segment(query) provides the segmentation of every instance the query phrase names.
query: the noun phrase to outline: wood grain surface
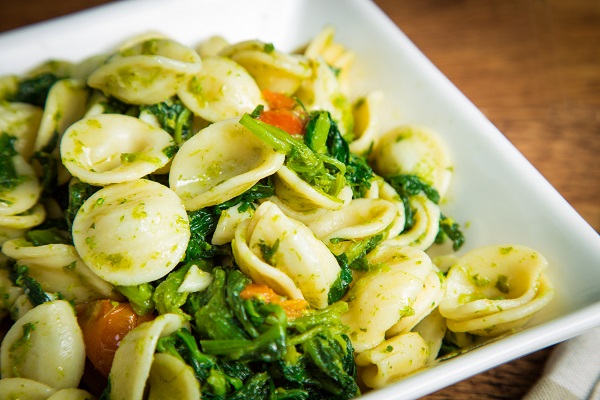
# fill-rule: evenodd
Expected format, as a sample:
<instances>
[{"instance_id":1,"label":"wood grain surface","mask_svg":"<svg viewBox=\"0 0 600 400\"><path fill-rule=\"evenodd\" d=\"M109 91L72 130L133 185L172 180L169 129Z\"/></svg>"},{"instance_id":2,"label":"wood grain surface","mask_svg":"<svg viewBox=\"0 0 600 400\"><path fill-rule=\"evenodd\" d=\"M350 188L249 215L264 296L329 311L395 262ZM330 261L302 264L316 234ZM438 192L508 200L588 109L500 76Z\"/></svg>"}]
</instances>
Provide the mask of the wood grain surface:
<instances>
[{"instance_id":1,"label":"wood grain surface","mask_svg":"<svg viewBox=\"0 0 600 400\"><path fill-rule=\"evenodd\" d=\"M373 0L433 62L506 136L565 198L596 230L600 232L600 0ZM427 396L425 400L456 399L520 399L539 377L551 347L508 363ZM13 29L108 2L108 0L31 0L17 1L0 0L0 32Z\"/></svg>"}]
</instances>

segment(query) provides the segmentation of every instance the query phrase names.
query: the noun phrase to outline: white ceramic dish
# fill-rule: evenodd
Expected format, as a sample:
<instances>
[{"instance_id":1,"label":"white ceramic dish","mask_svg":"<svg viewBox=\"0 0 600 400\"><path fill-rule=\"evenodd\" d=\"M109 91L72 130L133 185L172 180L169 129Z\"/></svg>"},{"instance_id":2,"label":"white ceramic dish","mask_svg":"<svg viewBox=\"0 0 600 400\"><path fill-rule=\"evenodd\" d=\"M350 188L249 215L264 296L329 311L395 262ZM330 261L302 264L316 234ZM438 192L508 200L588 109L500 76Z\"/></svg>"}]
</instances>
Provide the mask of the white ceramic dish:
<instances>
[{"instance_id":1,"label":"white ceramic dish","mask_svg":"<svg viewBox=\"0 0 600 400\"><path fill-rule=\"evenodd\" d=\"M50 58L77 61L112 48L124 39L145 31L160 31L186 44L192 45L213 34L219 34L231 41L259 38L283 50L292 50L305 43L328 23L336 28L336 38L358 54L355 92L364 93L370 89L382 89L389 114L388 125L410 122L430 126L446 139L455 163L455 178L444 211L463 224L468 222L467 241L461 253L476 246L497 243L519 243L536 249L545 255L551 263L549 274L556 286L556 296L549 306L533 319L525 330L416 374L384 389L366 394L367 399L400 399L417 398L500 364L572 337L600 323L600 237L568 204L486 118L452 85L375 5L367 0L253 0L131 0L112 4L67 17L0 35L0 74L20 73Z\"/></svg>"}]
</instances>

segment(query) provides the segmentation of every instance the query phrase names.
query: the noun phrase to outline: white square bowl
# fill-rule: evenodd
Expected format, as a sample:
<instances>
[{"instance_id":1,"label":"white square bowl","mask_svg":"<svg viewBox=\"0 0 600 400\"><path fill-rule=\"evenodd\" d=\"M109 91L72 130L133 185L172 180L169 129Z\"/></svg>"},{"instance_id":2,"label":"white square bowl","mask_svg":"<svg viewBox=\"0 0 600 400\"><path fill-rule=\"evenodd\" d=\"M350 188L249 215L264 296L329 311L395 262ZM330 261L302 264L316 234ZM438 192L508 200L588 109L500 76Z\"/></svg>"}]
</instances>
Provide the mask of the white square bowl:
<instances>
[{"instance_id":1,"label":"white square bowl","mask_svg":"<svg viewBox=\"0 0 600 400\"><path fill-rule=\"evenodd\" d=\"M381 90L385 95L386 127L408 122L427 126L438 132L448 145L455 164L455 176L444 211L462 224L469 223L465 233L467 240L461 252L486 244L515 243L529 246L541 252L550 262L549 275L556 287L555 299L520 332L415 374L383 389L365 394L367 399L410 399L422 396L503 363L572 337L600 324L600 237L571 207L491 123L454 87L374 4L367 0L129 0L115 3L0 35L0 74L21 73L41 62L52 58L78 61L95 54L110 51L123 40L145 31L159 31L191 46L212 35L219 34L232 42L249 39L257 39L273 43L278 49L290 51L306 43L326 25L335 26L337 40L358 54L352 82L354 93L364 94L371 90Z\"/></svg>"}]
</instances>

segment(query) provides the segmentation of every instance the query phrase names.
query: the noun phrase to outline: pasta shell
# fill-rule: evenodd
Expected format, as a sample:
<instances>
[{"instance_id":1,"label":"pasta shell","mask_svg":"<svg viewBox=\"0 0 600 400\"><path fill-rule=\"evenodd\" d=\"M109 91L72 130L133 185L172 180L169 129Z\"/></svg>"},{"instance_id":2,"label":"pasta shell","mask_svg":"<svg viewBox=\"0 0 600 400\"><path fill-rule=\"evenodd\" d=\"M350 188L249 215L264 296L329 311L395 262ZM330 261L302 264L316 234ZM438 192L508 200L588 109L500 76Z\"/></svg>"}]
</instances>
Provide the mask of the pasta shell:
<instances>
[{"instance_id":1,"label":"pasta shell","mask_svg":"<svg viewBox=\"0 0 600 400\"><path fill-rule=\"evenodd\" d=\"M149 387L148 400L161 400L171 398L182 400L197 400L201 398L200 387L199 381L197 380L191 367L177 357L164 353L154 354L154 358L149 376Z\"/></svg>"},{"instance_id":2,"label":"pasta shell","mask_svg":"<svg viewBox=\"0 0 600 400\"><path fill-rule=\"evenodd\" d=\"M383 93L379 91L375 91L368 94L356 102L353 108L354 130L354 139L348 144L351 151L357 154L365 154L369 152L379 136L381 128L381 124L378 112L383 99Z\"/></svg>"},{"instance_id":3,"label":"pasta shell","mask_svg":"<svg viewBox=\"0 0 600 400\"><path fill-rule=\"evenodd\" d=\"M85 362L85 350L82 333L77 322L74 309L69 302L62 300L57 300L44 303L27 312L24 316L17 320L7 333L0 347L0 367L3 378L18 377L32 379L58 389L77 387L82 376Z\"/></svg>"},{"instance_id":4,"label":"pasta shell","mask_svg":"<svg viewBox=\"0 0 600 400\"><path fill-rule=\"evenodd\" d=\"M203 65L199 55L192 49L173 40L161 38L153 38L135 44L116 53L90 75L87 82L90 87L98 89L127 103L139 105L145 104L147 105L159 103L175 95L180 85L190 77L198 72Z\"/></svg>"},{"instance_id":5,"label":"pasta shell","mask_svg":"<svg viewBox=\"0 0 600 400\"><path fill-rule=\"evenodd\" d=\"M58 81L51 87L46 101L40 126L34 146L34 151L39 151L51 145L56 133L59 141L66 129L83 116L89 92L83 81L72 79L63 79Z\"/></svg>"},{"instance_id":6,"label":"pasta shell","mask_svg":"<svg viewBox=\"0 0 600 400\"><path fill-rule=\"evenodd\" d=\"M354 131L354 122L351 103L343 92L339 81L334 72L321 56L314 60L310 60L310 64L312 69L312 76L308 79L304 80L296 93L297 97L307 110L325 110L329 112L333 120L336 122L341 134L344 136Z\"/></svg>"},{"instance_id":7,"label":"pasta shell","mask_svg":"<svg viewBox=\"0 0 600 400\"><path fill-rule=\"evenodd\" d=\"M182 145L172 162L169 178L169 185L181 198L187 210L194 210L222 203L239 195L249 189L261 179L275 173L283 164L285 156L276 152L270 147L235 120L227 120L215 123L202 130Z\"/></svg>"},{"instance_id":8,"label":"pasta shell","mask_svg":"<svg viewBox=\"0 0 600 400\"><path fill-rule=\"evenodd\" d=\"M29 229L42 223L46 217L46 212L44 206L38 203L30 209L22 213L14 215L0 215L0 227L4 229Z\"/></svg>"},{"instance_id":9,"label":"pasta shell","mask_svg":"<svg viewBox=\"0 0 600 400\"><path fill-rule=\"evenodd\" d=\"M235 259L241 270L256 282L268 285L276 292L294 299L305 298L312 307L321 309L327 307L329 290L339 275L340 269L336 259L326 246L304 225L284 215L276 205L270 202L263 202L252 218L243 222L236 230L236 234L232 244ZM264 256L261 248L265 246L272 250L269 257Z\"/></svg>"},{"instance_id":10,"label":"pasta shell","mask_svg":"<svg viewBox=\"0 0 600 400\"><path fill-rule=\"evenodd\" d=\"M215 231L211 240L211 243L215 245L220 245L228 243L232 241L235 235L235 231L241 222L252 217L254 209L250 207L242 212L239 209L243 203L241 203L221 212Z\"/></svg>"},{"instance_id":11,"label":"pasta shell","mask_svg":"<svg viewBox=\"0 0 600 400\"><path fill-rule=\"evenodd\" d=\"M246 113L251 113L259 104L264 103L259 87L251 75L241 66L227 58L215 56L204 58L202 70L188 79L184 85L178 90L177 95L186 106L196 115L208 121L214 122L234 118L239 118Z\"/></svg>"},{"instance_id":12,"label":"pasta shell","mask_svg":"<svg viewBox=\"0 0 600 400\"><path fill-rule=\"evenodd\" d=\"M376 347L372 349L357 355L356 362L359 368L360 377L366 386L372 388L380 388L396 381L403 377L424 367L429 355L429 348L421 336L417 333L413 332L396 336L383 342Z\"/></svg>"},{"instance_id":13,"label":"pasta shell","mask_svg":"<svg viewBox=\"0 0 600 400\"><path fill-rule=\"evenodd\" d=\"M476 318L524 305L533 299L538 292L540 276L548 268L548 262L540 253L524 246L510 245L494 245L476 248L462 256L456 264L450 268L447 277L447 292L445 298L440 305L440 311L444 317L457 321Z\"/></svg>"},{"instance_id":14,"label":"pasta shell","mask_svg":"<svg viewBox=\"0 0 600 400\"><path fill-rule=\"evenodd\" d=\"M87 266L101 278L115 285L136 285L156 280L168 274L178 263L185 253L190 236L190 231L187 213L179 197L167 187L149 180L137 180L128 182L110 185L94 193L80 208L74 220L72 232L75 247Z\"/></svg>"},{"instance_id":15,"label":"pasta shell","mask_svg":"<svg viewBox=\"0 0 600 400\"><path fill-rule=\"evenodd\" d=\"M281 52L274 48L272 44L268 44L257 40L239 42L225 48L219 53L221 56L230 58L245 68L254 79L262 90L266 89L275 92L284 93L290 95L294 93L300 85L303 80L309 78L312 72L307 60L303 56Z\"/></svg>"},{"instance_id":16,"label":"pasta shell","mask_svg":"<svg viewBox=\"0 0 600 400\"><path fill-rule=\"evenodd\" d=\"M33 148L41 121L43 110L39 107L24 103L8 102L0 102L0 131L8 134L16 138L14 145L15 150L27 160L33 154Z\"/></svg>"},{"instance_id":17,"label":"pasta shell","mask_svg":"<svg viewBox=\"0 0 600 400\"><path fill-rule=\"evenodd\" d=\"M542 275L540 279L539 288L534 298L530 301L522 305L492 314L487 315L466 320L459 321L448 319L447 321L448 329L454 332L466 332L480 336L496 336L519 329L531 319L533 315L547 305L552 299L554 295L554 288L551 281L546 275Z\"/></svg>"},{"instance_id":18,"label":"pasta shell","mask_svg":"<svg viewBox=\"0 0 600 400\"><path fill-rule=\"evenodd\" d=\"M396 207L397 213L392 224L389 229L388 238L393 238L399 235L404 230L406 218L404 204L393 187L382 179L378 177L372 181L371 188L365 193L365 198L378 198L386 200L393 203Z\"/></svg>"},{"instance_id":19,"label":"pasta shell","mask_svg":"<svg viewBox=\"0 0 600 400\"><path fill-rule=\"evenodd\" d=\"M277 171L275 178L275 192L280 201L284 203L290 208L294 210L303 212L312 210L318 208L324 208L330 210L340 210L345 204L342 198L329 195L321 191L316 189L302 179L294 172L285 166L282 165Z\"/></svg>"},{"instance_id":20,"label":"pasta shell","mask_svg":"<svg viewBox=\"0 0 600 400\"><path fill-rule=\"evenodd\" d=\"M90 270L81 259L73 246L64 244L52 244L40 246L33 246L28 242L22 239L14 239L3 244L2 252L17 261L17 265L23 265L28 267L28 274L39 282L45 292L62 294L64 298L77 304L95 299L108 298L116 300L122 299L122 296L115 291L112 285L101 279Z\"/></svg>"},{"instance_id":21,"label":"pasta shell","mask_svg":"<svg viewBox=\"0 0 600 400\"><path fill-rule=\"evenodd\" d=\"M304 56L313 60L321 57L332 67L339 71L338 74L340 80L343 85L347 84L348 72L356 57L355 53L347 48L342 44L335 41L335 28L332 26L326 26L309 42L304 51Z\"/></svg>"},{"instance_id":22,"label":"pasta shell","mask_svg":"<svg viewBox=\"0 0 600 400\"><path fill-rule=\"evenodd\" d=\"M299 211L289 206L277 196L273 196L265 200L267 200L277 205L285 215L298 221L308 226L313 221L324 214L329 212L329 210L325 208L314 208L304 211ZM344 186L340 191L336 197L343 203L342 208L349 204L352 199L353 195L352 189L348 186Z\"/></svg>"},{"instance_id":23,"label":"pasta shell","mask_svg":"<svg viewBox=\"0 0 600 400\"><path fill-rule=\"evenodd\" d=\"M14 94L17 92L20 79L18 75L12 74L4 75L0 76L0 101L4 101L13 98Z\"/></svg>"},{"instance_id":24,"label":"pasta shell","mask_svg":"<svg viewBox=\"0 0 600 400\"><path fill-rule=\"evenodd\" d=\"M432 365L435 361L440 351L447 328L445 318L440 314L438 309L436 307L434 310L417 324L411 331L420 334L427 344L429 348L429 354L426 363L428 365Z\"/></svg>"},{"instance_id":25,"label":"pasta shell","mask_svg":"<svg viewBox=\"0 0 600 400\"><path fill-rule=\"evenodd\" d=\"M397 209L394 204L386 200L361 198L354 199L346 206L340 210L332 211L323 214L311 222L308 226L320 240L321 240L336 254L341 253L349 241L371 237L385 232L388 227L392 224L397 215ZM344 239L342 242L333 243L332 239Z\"/></svg>"},{"instance_id":26,"label":"pasta shell","mask_svg":"<svg viewBox=\"0 0 600 400\"><path fill-rule=\"evenodd\" d=\"M45 384L31 379L23 378L18 378L6 378L0 379L0 391L3 399L16 399L39 400L47 400L57 389Z\"/></svg>"},{"instance_id":27,"label":"pasta shell","mask_svg":"<svg viewBox=\"0 0 600 400\"><path fill-rule=\"evenodd\" d=\"M95 400L96 398L87 391L82 389L74 388L69 388L65 389L61 389L56 392L46 399L48 400Z\"/></svg>"},{"instance_id":28,"label":"pasta shell","mask_svg":"<svg viewBox=\"0 0 600 400\"><path fill-rule=\"evenodd\" d=\"M35 172L31 165L27 162L23 156L16 154L12 159L16 174L24 180L11 190L3 191L0 190L0 216L8 216L20 214L32 208L37 203L42 191L42 189Z\"/></svg>"},{"instance_id":29,"label":"pasta shell","mask_svg":"<svg viewBox=\"0 0 600 400\"><path fill-rule=\"evenodd\" d=\"M414 211L414 222L412 226L409 230L401 232L398 236L390 237L386 242L390 244L401 246L409 246L424 250L428 249L434 242L439 231L440 211L439 206L430 200L424 194L418 194L410 198L410 205Z\"/></svg>"},{"instance_id":30,"label":"pasta shell","mask_svg":"<svg viewBox=\"0 0 600 400\"><path fill-rule=\"evenodd\" d=\"M82 119L70 126L63 136L60 147L62 162L72 175L85 182L98 186L135 180L143 177L165 166L170 159L167 151L175 145L172 138L166 131L148 124L134 117L115 114L103 114Z\"/></svg>"},{"instance_id":31,"label":"pasta shell","mask_svg":"<svg viewBox=\"0 0 600 400\"><path fill-rule=\"evenodd\" d=\"M399 126L386 133L379 139L370 156L373 169L380 175L385 177L390 175L407 174L415 175L436 189L442 198L445 195L450 184L453 168L447 148L438 135L429 129L418 126Z\"/></svg>"},{"instance_id":32,"label":"pasta shell","mask_svg":"<svg viewBox=\"0 0 600 400\"><path fill-rule=\"evenodd\" d=\"M226 39L219 35L215 35L208 38L199 43L196 47L196 50L203 59L207 57L213 56L217 56L221 51L230 45L230 44Z\"/></svg>"},{"instance_id":33,"label":"pasta shell","mask_svg":"<svg viewBox=\"0 0 600 400\"><path fill-rule=\"evenodd\" d=\"M386 337L391 337L402 333L406 333L413 329L420 321L436 309L444 296L444 288L437 272L432 270L426 278L423 289L421 290L412 306L412 315L403 316L399 321L386 332Z\"/></svg>"},{"instance_id":34,"label":"pasta shell","mask_svg":"<svg viewBox=\"0 0 600 400\"><path fill-rule=\"evenodd\" d=\"M348 311L342 315L342 322L349 326L349 336L355 350L360 353L373 348L385 340L385 334L402 316L413 311L412 307L423 288L425 279L431 270L431 262L428 256L422 251L408 247L400 248L384 247L379 246L367 255L369 263L375 265L381 265L380 269L369 272L359 277L346 296L349 306Z\"/></svg>"},{"instance_id":35,"label":"pasta shell","mask_svg":"<svg viewBox=\"0 0 600 400\"><path fill-rule=\"evenodd\" d=\"M124 337L116 351L109 377L111 384L111 400L140 400L144 398L144 392L153 364L157 342L160 337L167 336L186 325L183 317L170 313L160 315L152 321L142 323L131 331ZM137 360L133 364L131 360Z\"/></svg>"}]
</instances>

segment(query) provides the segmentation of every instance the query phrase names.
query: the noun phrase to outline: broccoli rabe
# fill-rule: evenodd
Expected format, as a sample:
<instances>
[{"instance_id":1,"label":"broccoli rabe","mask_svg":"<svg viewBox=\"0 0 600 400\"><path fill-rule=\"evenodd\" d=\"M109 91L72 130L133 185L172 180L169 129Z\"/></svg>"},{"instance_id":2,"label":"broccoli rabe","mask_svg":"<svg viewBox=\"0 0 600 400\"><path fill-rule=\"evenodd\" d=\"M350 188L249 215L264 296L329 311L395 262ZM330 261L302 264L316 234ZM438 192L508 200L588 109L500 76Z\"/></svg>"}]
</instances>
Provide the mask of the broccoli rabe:
<instances>
[{"instance_id":1,"label":"broccoli rabe","mask_svg":"<svg viewBox=\"0 0 600 400\"><path fill-rule=\"evenodd\" d=\"M43 189L43 195L48 197L54 195L59 184L58 179L58 171L60 160L55 156L54 152L59 144L59 137L58 132L55 131L49 141L39 150L32 155L31 159L37 162L39 165L41 172L40 182Z\"/></svg>"},{"instance_id":2,"label":"broccoli rabe","mask_svg":"<svg viewBox=\"0 0 600 400\"><path fill-rule=\"evenodd\" d=\"M50 73L43 73L33 77L21 80L18 85L17 92L10 99L10 101L28 103L40 107L44 107L49 90L60 78L54 74Z\"/></svg>"},{"instance_id":3,"label":"broccoli rabe","mask_svg":"<svg viewBox=\"0 0 600 400\"><path fill-rule=\"evenodd\" d=\"M274 195L274 185L271 178L265 178L257 183L252 187L242 194L216 206L208 207L193 211L188 213L189 221L190 225L191 237L186 251L185 262L201 259L208 259L217 256L230 255L230 248L226 245L220 246L212 245L210 241L215 230L220 216L223 211L229 208L239 204L238 211L243 212L254 207L254 203L258 200L269 197Z\"/></svg>"},{"instance_id":4,"label":"broccoli rabe","mask_svg":"<svg viewBox=\"0 0 600 400\"><path fill-rule=\"evenodd\" d=\"M440 196L436 189L423 181L416 175L401 174L385 178L386 181L396 190L403 202L405 211L405 225L404 230L409 230L414 224L414 212L410 204L410 197L424 192L428 199L439 205ZM458 250L464 243L465 239L459 225L451 219L441 214L438 234L436 238L436 243L441 243L448 237L453 243L453 249Z\"/></svg>"},{"instance_id":5,"label":"broccoli rabe","mask_svg":"<svg viewBox=\"0 0 600 400\"><path fill-rule=\"evenodd\" d=\"M156 116L162 128L174 137L175 142L179 145L190 138L194 133L192 129L193 114L178 98L172 98L157 104L146 106L140 106L140 112L146 111Z\"/></svg>"},{"instance_id":6,"label":"broccoli rabe","mask_svg":"<svg viewBox=\"0 0 600 400\"><path fill-rule=\"evenodd\" d=\"M279 399L306 399L310 397L322 399L349 399L359 395L352 347L345 333L347 328L341 323L340 316L348 307L346 303L338 302L323 310L312 310L293 320L289 321L281 305L265 303L257 299L244 299L239 294L251 280L237 269L217 267L212 270L214 280L205 292L190 294L183 308L192 318L193 335L197 338L198 350L192 346L179 347L178 352L184 360L187 354L195 354L196 361L185 361L191 365L202 365L202 373L198 373L203 395L210 398ZM218 390L207 382L222 382Z\"/></svg>"},{"instance_id":7,"label":"broccoli rabe","mask_svg":"<svg viewBox=\"0 0 600 400\"><path fill-rule=\"evenodd\" d=\"M311 186L324 194L334 199L345 183L344 177L345 169L344 163L328 155L314 151L302 141L290 135L286 132L276 127L254 119L247 113L240 119L240 123L274 149L283 153L286 155L286 166Z\"/></svg>"},{"instance_id":8,"label":"broccoli rabe","mask_svg":"<svg viewBox=\"0 0 600 400\"><path fill-rule=\"evenodd\" d=\"M153 297L154 291L154 286L148 283L132 286L117 286L116 289L127 298L136 314L142 316L152 313L155 309L155 305Z\"/></svg>"},{"instance_id":9,"label":"broccoli rabe","mask_svg":"<svg viewBox=\"0 0 600 400\"><path fill-rule=\"evenodd\" d=\"M34 307L46 302L51 301L51 298L46 294L38 281L29 275L29 268L24 265L18 265L14 264L11 272L9 275L10 280L16 285L22 288L31 303Z\"/></svg>"},{"instance_id":10,"label":"broccoli rabe","mask_svg":"<svg viewBox=\"0 0 600 400\"><path fill-rule=\"evenodd\" d=\"M0 193L12 190L24 181L25 177L17 174L14 163L13 157L18 154L14 146L17 138L4 132L0 133Z\"/></svg>"},{"instance_id":11,"label":"broccoli rabe","mask_svg":"<svg viewBox=\"0 0 600 400\"><path fill-rule=\"evenodd\" d=\"M65 218L70 229L71 227L76 215L83 203L92 195L101 188L101 187L88 184L77 180L69 184L68 191L68 205L65 212Z\"/></svg>"}]
</instances>

